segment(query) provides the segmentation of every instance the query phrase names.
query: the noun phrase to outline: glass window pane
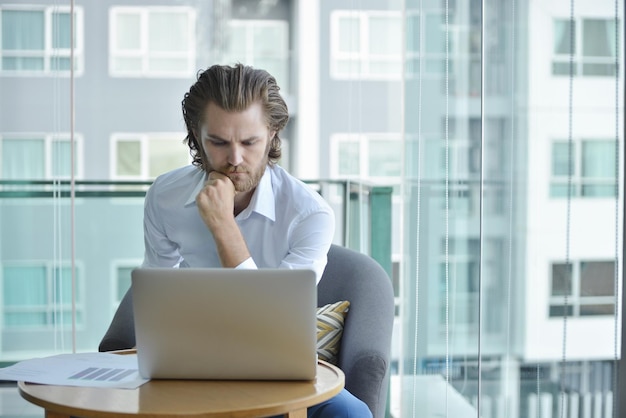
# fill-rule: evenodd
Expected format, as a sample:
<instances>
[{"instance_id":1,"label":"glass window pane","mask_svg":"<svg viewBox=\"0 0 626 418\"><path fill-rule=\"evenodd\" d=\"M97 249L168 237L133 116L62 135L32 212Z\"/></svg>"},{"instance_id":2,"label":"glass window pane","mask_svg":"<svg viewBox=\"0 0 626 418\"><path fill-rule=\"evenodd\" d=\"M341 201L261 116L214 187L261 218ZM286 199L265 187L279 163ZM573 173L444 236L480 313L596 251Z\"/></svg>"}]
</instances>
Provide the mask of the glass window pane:
<instances>
[{"instance_id":1,"label":"glass window pane","mask_svg":"<svg viewBox=\"0 0 626 418\"><path fill-rule=\"evenodd\" d=\"M67 49L71 48L71 30L70 23L71 25L70 13L55 12L52 16L52 48L62 48Z\"/></svg>"},{"instance_id":2,"label":"glass window pane","mask_svg":"<svg viewBox=\"0 0 626 418\"><path fill-rule=\"evenodd\" d=\"M552 73L555 75L559 75L566 76L570 75L570 71L574 75L578 74L578 68L575 61L572 69L569 62L560 62L554 61L552 67Z\"/></svg>"},{"instance_id":3,"label":"glass window pane","mask_svg":"<svg viewBox=\"0 0 626 418\"><path fill-rule=\"evenodd\" d=\"M52 143L51 168L51 173L53 177L71 177L71 145L69 140L54 140ZM76 169L76 165L74 165L74 169Z\"/></svg>"},{"instance_id":4,"label":"glass window pane","mask_svg":"<svg viewBox=\"0 0 626 418\"><path fill-rule=\"evenodd\" d=\"M4 139L0 144L2 148L2 179L41 179L45 178L45 149L43 139Z\"/></svg>"},{"instance_id":5,"label":"glass window pane","mask_svg":"<svg viewBox=\"0 0 626 418\"><path fill-rule=\"evenodd\" d=\"M284 24L268 24L266 25L252 27L252 40L254 43L254 49L255 54L272 55L282 54L286 47L287 35Z\"/></svg>"},{"instance_id":6,"label":"glass window pane","mask_svg":"<svg viewBox=\"0 0 626 418\"><path fill-rule=\"evenodd\" d=\"M7 327L15 327L38 326L47 325L47 317L46 313L42 312L22 312L18 313L12 312L5 312L4 317L4 325Z\"/></svg>"},{"instance_id":7,"label":"glass window pane","mask_svg":"<svg viewBox=\"0 0 626 418\"><path fill-rule=\"evenodd\" d=\"M551 296L568 296L572 294L572 265L563 263L553 263L552 266L552 275Z\"/></svg>"},{"instance_id":8,"label":"glass window pane","mask_svg":"<svg viewBox=\"0 0 626 418\"><path fill-rule=\"evenodd\" d=\"M550 196L553 197L566 197L568 196L567 189L567 183L552 183L550 186ZM576 192L576 186L572 184L571 187L571 196L573 197L577 195Z\"/></svg>"},{"instance_id":9,"label":"glass window pane","mask_svg":"<svg viewBox=\"0 0 626 418\"><path fill-rule=\"evenodd\" d=\"M126 72L142 72L142 58L122 58L118 57L113 59L113 64L115 71Z\"/></svg>"},{"instance_id":10,"label":"glass window pane","mask_svg":"<svg viewBox=\"0 0 626 418\"><path fill-rule=\"evenodd\" d=\"M571 305L567 305L567 307L563 305L552 305L549 309L549 316L551 317L555 317L572 316L573 314L573 308Z\"/></svg>"},{"instance_id":11,"label":"glass window pane","mask_svg":"<svg viewBox=\"0 0 626 418\"><path fill-rule=\"evenodd\" d=\"M72 298L72 276L71 267L66 267L58 268L58 267L54 269L53 283L55 287L54 292L55 298L55 302L64 305L71 304ZM79 283L77 279L75 283L76 302L80 302Z\"/></svg>"},{"instance_id":12,"label":"glass window pane","mask_svg":"<svg viewBox=\"0 0 626 418\"><path fill-rule=\"evenodd\" d=\"M406 19L406 46L407 52L411 52L415 53L419 52L420 48L420 15L409 15Z\"/></svg>"},{"instance_id":13,"label":"glass window pane","mask_svg":"<svg viewBox=\"0 0 626 418\"><path fill-rule=\"evenodd\" d=\"M151 139L149 142L149 176L152 178L172 169L184 166L188 164L189 158L188 153L182 145L181 141L169 139Z\"/></svg>"},{"instance_id":14,"label":"glass window pane","mask_svg":"<svg viewBox=\"0 0 626 418\"><path fill-rule=\"evenodd\" d=\"M582 74L586 76L614 76L617 69L615 63L583 63L582 68Z\"/></svg>"},{"instance_id":15,"label":"glass window pane","mask_svg":"<svg viewBox=\"0 0 626 418\"><path fill-rule=\"evenodd\" d=\"M341 141L338 145L338 172L339 176L356 176L360 175L360 147L359 142L353 141Z\"/></svg>"},{"instance_id":16,"label":"glass window pane","mask_svg":"<svg viewBox=\"0 0 626 418\"><path fill-rule=\"evenodd\" d=\"M593 184L591 185L587 184L583 184L581 188L581 195L587 197L614 197L617 192L614 184L608 185L604 184Z\"/></svg>"},{"instance_id":17,"label":"glass window pane","mask_svg":"<svg viewBox=\"0 0 626 418\"><path fill-rule=\"evenodd\" d=\"M555 142L552 146L552 176L568 176L570 169L569 163L570 149L570 144L566 142ZM575 144L571 144L572 146L571 155L574 156L575 154ZM573 172L573 165L572 170Z\"/></svg>"},{"instance_id":18,"label":"glass window pane","mask_svg":"<svg viewBox=\"0 0 626 418\"><path fill-rule=\"evenodd\" d=\"M339 29L338 40L339 52L355 53L360 51L361 48L360 43L360 37L359 33L360 29L360 19L356 17L341 17L338 21Z\"/></svg>"},{"instance_id":19,"label":"glass window pane","mask_svg":"<svg viewBox=\"0 0 626 418\"><path fill-rule=\"evenodd\" d=\"M117 31L115 35L116 44L116 48L122 50L139 50L141 47L141 20L139 14L123 13L116 14Z\"/></svg>"},{"instance_id":20,"label":"glass window pane","mask_svg":"<svg viewBox=\"0 0 626 418\"><path fill-rule=\"evenodd\" d=\"M582 146L582 159L581 174L584 179L615 179L616 171L616 159L615 161L616 145L614 141L583 141Z\"/></svg>"},{"instance_id":21,"label":"glass window pane","mask_svg":"<svg viewBox=\"0 0 626 418\"><path fill-rule=\"evenodd\" d=\"M117 143L116 160L116 175L121 176L141 176L141 143L138 141L120 141Z\"/></svg>"},{"instance_id":22,"label":"glass window pane","mask_svg":"<svg viewBox=\"0 0 626 418\"><path fill-rule=\"evenodd\" d=\"M580 296L615 296L614 285L616 279L615 275L614 262L610 261L604 261L600 262L581 262L580 281Z\"/></svg>"},{"instance_id":23,"label":"glass window pane","mask_svg":"<svg viewBox=\"0 0 626 418\"><path fill-rule=\"evenodd\" d=\"M563 54L568 55L571 53L572 41L574 41L573 47L575 48L575 22L572 22L568 19L555 19L554 24L554 38L553 49L555 54ZM574 34L570 32L574 30Z\"/></svg>"},{"instance_id":24,"label":"glass window pane","mask_svg":"<svg viewBox=\"0 0 626 418\"><path fill-rule=\"evenodd\" d=\"M4 305L8 307L25 307L46 306L48 302L47 297L48 293L47 289L46 270L45 266L5 266L3 269L3 297Z\"/></svg>"},{"instance_id":25,"label":"glass window pane","mask_svg":"<svg viewBox=\"0 0 626 418\"><path fill-rule=\"evenodd\" d=\"M336 61L336 68L338 73L344 75L356 75L360 74L362 66L361 62L355 59L340 59Z\"/></svg>"},{"instance_id":26,"label":"glass window pane","mask_svg":"<svg viewBox=\"0 0 626 418\"><path fill-rule=\"evenodd\" d=\"M44 50L45 42L45 38L44 15L43 11L7 10L2 10L2 50Z\"/></svg>"},{"instance_id":27,"label":"glass window pane","mask_svg":"<svg viewBox=\"0 0 626 418\"><path fill-rule=\"evenodd\" d=\"M400 57L403 43L402 40L402 26L399 17L385 16L374 16L369 19L369 53L377 55L395 55Z\"/></svg>"},{"instance_id":28,"label":"glass window pane","mask_svg":"<svg viewBox=\"0 0 626 418\"><path fill-rule=\"evenodd\" d=\"M424 50L428 53L445 53L445 24L443 20L443 15L439 14L427 14L425 20ZM444 67L442 67L437 70L439 72Z\"/></svg>"},{"instance_id":29,"label":"glass window pane","mask_svg":"<svg viewBox=\"0 0 626 418\"><path fill-rule=\"evenodd\" d=\"M615 57L615 22L604 19L584 19L582 22L583 37L582 46L582 53L584 57Z\"/></svg>"},{"instance_id":30,"label":"glass window pane","mask_svg":"<svg viewBox=\"0 0 626 418\"><path fill-rule=\"evenodd\" d=\"M231 25L229 29L228 48L228 52L234 56L240 61L245 62L244 58L247 51L246 46L247 45L246 41L248 32L248 28L244 25L238 25Z\"/></svg>"},{"instance_id":31,"label":"glass window pane","mask_svg":"<svg viewBox=\"0 0 626 418\"><path fill-rule=\"evenodd\" d=\"M51 57L50 66L51 70L62 71L68 71L71 69L70 66L70 58L68 57Z\"/></svg>"},{"instance_id":32,"label":"glass window pane","mask_svg":"<svg viewBox=\"0 0 626 418\"><path fill-rule=\"evenodd\" d=\"M3 70L12 71L17 71L21 70L28 71L42 71L44 68L44 58L28 57L18 58L8 57L4 57L2 61L2 66Z\"/></svg>"},{"instance_id":33,"label":"glass window pane","mask_svg":"<svg viewBox=\"0 0 626 418\"><path fill-rule=\"evenodd\" d=\"M150 17L148 36L148 47L151 52L166 52L189 51L188 25L189 25L187 14L183 13L159 12L151 12Z\"/></svg>"},{"instance_id":34,"label":"glass window pane","mask_svg":"<svg viewBox=\"0 0 626 418\"><path fill-rule=\"evenodd\" d=\"M369 73L372 75L401 75L402 68L402 64L400 60L395 61L377 60L371 60L369 68Z\"/></svg>"},{"instance_id":35,"label":"glass window pane","mask_svg":"<svg viewBox=\"0 0 626 418\"><path fill-rule=\"evenodd\" d=\"M402 150L402 145L400 141L390 140L371 140L369 144L369 176L383 176L396 177L401 175L401 160L403 155Z\"/></svg>"},{"instance_id":36,"label":"glass window pane","mask_svg":"<svg viewBox=\"0 0 626 418\"><path fill-rule=\"evenodd\" d=\"M152 58L148 60L149 70L157 72L184 72L188 67L188 58Z\"/></svg>"},{"instance_id":37,"label":"glass window pane","mask_svg":"<svg viewBox=\"0 0 626 418\"><path fill-rule=\"evenodd\" d=\"M58 324L68 326L72 326L72 314L71 310L63 310L55 312L54 316L52 320L48 325L52 325L52 322L56 322ZM81 326L82 322L83 316L81 311L77 309L76 316L76 323Z\"/></svg>"},{"instance_id":38,"label":"glass window pane","mask_svg":"<svg viewBox=\"0 0 626 418\"><path fill-rule=\"evenodd\" d=\"M580 316L595 316L608 315L612 316L614 313L614 304L596 304L592 305L580 305Z\"/></svg>"}]
</instances>

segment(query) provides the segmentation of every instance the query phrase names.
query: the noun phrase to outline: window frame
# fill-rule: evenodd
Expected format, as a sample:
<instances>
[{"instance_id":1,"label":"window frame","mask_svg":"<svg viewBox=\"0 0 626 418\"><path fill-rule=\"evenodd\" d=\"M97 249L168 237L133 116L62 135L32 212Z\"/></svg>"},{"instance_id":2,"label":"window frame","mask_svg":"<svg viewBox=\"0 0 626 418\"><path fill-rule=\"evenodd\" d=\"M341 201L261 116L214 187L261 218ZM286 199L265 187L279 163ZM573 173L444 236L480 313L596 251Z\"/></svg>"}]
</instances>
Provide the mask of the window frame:
<instances>
[{"instance_id":1,"label":"window frame","mask_svg":"<svg viewBox=\"0 0 626 418\"><path fill-rule=\"evenodd\" d=\"M153 181L155 177L150 176L150 142L154 139L171 139L173 141L179 138L184 138L185 134L178 132L131 133L119 132L111 134L110 147L110 170L109 174L111 179L115 180L140 181ZM136 141L140 143L140 175L117 175L117 169L118 168L117 153L118 143ZM181 139L180 139L179 144L181 147L181 154L184 150L185 145ZM191 164L192 160L191 156L187 151L188 157L188 163Z\"/></svg>"},{"instance_id":2,"label":"window frame","mask_svg":"<svg viewBox=\"0 0 626 418\"><path fill-rule=\"evenodd\" d=\"M604 315L580 315L581 307L600 304L605 305L614 305L616 295L610 296L584 296L580 294L581 280L581 267L583 263L604 262L613 263L613 270L615 267L615 259L581 259L579 260L569 260L572 272L571 271L570 295L553 295L552 288L554 278L552 273L554 265L567 265L566 261L551 261L548 266L549 270L548 308L547 311L549 319L562 320L563 316L579 318L595 318L600 317L615 316L616 313ZM571 315L565 312L559 312L553 315L549 312L552 307L565 307L565 300L567 297L567 306L572 309Z\"/></svg>"},{"instance_id":3,"label":"window frame","mask_svg":"<svg viewBox=\"0 0 626 418\"><path fill-rule=\"evenodd\" d=\"M582 199L615 199L615 193L611 196L607 196L587 195L583 193L583 187L591 185L604 186L611 186L614 193L617 192L616 187L616 178L612 177L601 180L584 177L582 173L583 157L584 159L583 151L584 145L588 143L600 142L615 143L615 140L610 138L577 138L572 140L572 158L573 158L571 178L571 185L572 189L571 198ZM568 175L554 175L553 165L555 154L555 145L560 144L570 145L568 139L553 139L550 143L549 173L550 177L549 184L549 195L550 199L563 199L567 198ZM556 186L565 187L566 194L561 196L554 193L552 188ZM615 154L610 160L615 161ZM612 148L616 151L619 152L616 148Z\"/></svg>"},{"instance_id":4,"label":"window frame","mask_svg":"<svg viewBox=\"0 0 626 418\"><path fill-rule=\"evenodd\" d=\"M109 9L109 29L108 72L110 77L117 78L187 78L194 75L196 64L196 28L197 14L194 8L186 6L114 6ZM172 52L163 52L155 55L164 58L186 58L187 68L179 71L159 71L150 69L148 61L156 56L148 50L148 43L150 19L150 14L155 12L170 12L187 14L188 22L187 26L189 43L187 50ZM118 49L116 41L119 14L138 14L140 21L140 46L138 50L130 51ZM115 64L117 58L138 58L141 62L141 69L134 71L117 70Z\"/></svg>"},{"instance_id":5,"label":"window frame","mask_svg":"<svg viewBox=\"0 0 626 418\"><path fill-rule=\"evenodd\" d=\"M385 140L397 142L403 144L401 133L395 133L383 132L379 133L373 132L368 133L335 133L330 136L330 174L331 178L338 178L363 181L364 180L395 186L400 184L399 176L370 176L370 163L369 161L370 153L369 147L372 140ZM358 143L359 151L359 173L347 175L339 173L339 163L341 159L339 151L339 145L343 142ZM398 163L402 163L402 159L400 155Z\"/></svg>"},{"instance_id":6,"label":"window frame","mask_svg":"<svg viewBox=\"0 0 626 418\"><path fill-rule=\"evenodd\" d=\"M330 75L332 79L345 80L345 79L388 80L401 80L404 71L403 67L402 54L371 54L370 49L369 25L371 18L380 17L389 17L398 18L400 24L402 21L402 15L399 11L376 10L364 10L356 12L349 10L335 10L331 12L330 21ZM344 52L340 50L340 19L347 18L358 18L358 23L359 39L361 39L361 44L358 52ZM372 62L397 64L399 69L399 73L371 73L370 66ZM340 70L338 61L347 60L358 62L360 70L354 73L346 73Z\"/></svg>"},{"instance_id":7,"label":"window frame","mask_svg":"<svg viewBox=\"0 0 626 418\"><path fill-rule=\"evenodd\" d=\"M275 19L268 20L250 19L232 19L228 21L229 39L230 46L230 36L232 32L244 32L245 40L245 49L243 56L239 56L227 47L224 53L225 57L225 61L229 64L233 64L238 61L254 67L257 67L266 69L264 65L258 65L258 58L268 58L274 60L283 62L284 66L283 71L285 79L277 79L278 84L281 86L281 91L285 92L289 92L289 79L290 75L289 60L290 43L289 34L289 22L285 20ZM266 27L278 28L281 32L280 45L272 45L271 54L259 54L255 44L254 30ZM271 74L276 77L278 75L273 73Z\"/></svg>"},{"instance_id":8,"label":"window frame","mask_svg":"<svg viewBox=\"0 0 626 418\"><path fill-rule=\"evenodd\" d=\"M46 304L21 307L17 307L7 306L3 298L0 302L2 309L0 316L5 317L6 313L43 313L46 317L46 323L42 325L8 325L2 321L0 325L4 330L19 331L27 331L48 330L59 326L53 316L58 312L62 311L66 314L72 315L73 305L75 306L77 328L82 329L86 323L85 316L86 312L85 293L84 267L80 261L75 261L75 269L76 291L74 303L65 304L57 307L54 294L55 284L53 283L54 279L54 270L71 268L71 263L69 261L58 263L53 260L22 260L18 261L3 261L0 265L0 288L4 288L4 267L21 267L25 268L32 267L38 268L43 267L46 272Z\"/></svg>"},{"instance_id":9,"label":"window frame","mask_svg":"<svg viewBox=\"0 0 626 418\"><path fill-rule=\"evenodd\" d=\"M22 5L12 4L10 5L0 5L0 28L1 26L1 18L3 11L42 11L44 14L44 49L40 51L18 50L7 53L3 48L2 38L0 29L0 76L21 77L54 76L70 77L71 70L59 70L51 69L51 62L53 58L70 58L71 54L71 48L54 48L52 42L53 36L52 32L53 26L53 13L65 13L69 14L72 9L68 6ZM81 76L84 72L84 13L81 6L75 6L74 11L75 15L74 19L75 27L74 39L75 43L74 48L74 76ZM6 56L15 57L42 57L44 65L42 70L4 70L2 62Z\"/></svg>"},{"instance_id":10,"label":"window frame","mask_svg":"<svg viewBox=\"0 0 626 418\"><path fill-rule=\"evenodd\" d=\"M552 20L552 38L553 46L555 41L557 21L573 22L574 28L574 48L572 60L574 67L573 76L578 77L608 79L611 80L615 78L615 74L597 75L599 74L584 74L584 68L585 64L598 64L615 65L616 56L608 57L587 56L583 55L582 47L584 36L583 32L585 20L603 20L611 24L615 24L615 19L611 17L589 16L576 16L573 20L569 17L565 16L555 16ZM570 61L570 54L557 54L552 46L551 54L550 69L550 73L552 77L569 77L569 71L564 74L555 73L554 68L555 64L564 64L569 65ZM619 33L621 21L618 20L616 29ZM622 53L618 51L613 51L619 55ZM617 36L621 36L618 32Z\"/></svg>"},{"instance_id":11,"label":"window frame","mask_svg":"<svg viewBox=\"0 0 626 418\"><path fill-rule=\"evenodd\" d=\"M41 139L44 143L44 154L45 158L44 165L44 178L29 178L24 180L55 180L59 179L66 180L72 176L55 176L53 172L53 155L52 149L54 141L64 141L70 143L71 137L71 133L59 133L49 134L38 132L28 133L24 132L18 133L0 133L0 177L4 180L22 180L20 179L6 179L2 178L2 142L6 139ZM81 134L74 134L75 147L74 152L75 166L74 179L82 179L84 175L83 143L84 139Z\"/></svg>"}]
</instances>

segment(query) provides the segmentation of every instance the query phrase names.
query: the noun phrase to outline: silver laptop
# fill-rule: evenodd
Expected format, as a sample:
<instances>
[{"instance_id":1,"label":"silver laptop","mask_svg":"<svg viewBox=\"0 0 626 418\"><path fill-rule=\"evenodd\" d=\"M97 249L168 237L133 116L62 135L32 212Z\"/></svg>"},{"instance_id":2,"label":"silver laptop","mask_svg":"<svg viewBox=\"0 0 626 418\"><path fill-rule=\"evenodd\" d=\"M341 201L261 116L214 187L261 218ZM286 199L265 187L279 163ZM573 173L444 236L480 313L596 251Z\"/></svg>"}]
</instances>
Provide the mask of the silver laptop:
<instances>
[{"instance_id":1,"label":"silver laptop","mask_svg":"<svg viewBox=\"0 0 626 418\"><path fill-rule=\"evenodd\" d=\"M316 310L317 298L315 274L309 270L267 269L251 270L237 269L140 268L133 270L131 277L136 340L140 375L147 378L182 379L293 380L313 380L316 373Z\"/></svg>"}]
</instances>

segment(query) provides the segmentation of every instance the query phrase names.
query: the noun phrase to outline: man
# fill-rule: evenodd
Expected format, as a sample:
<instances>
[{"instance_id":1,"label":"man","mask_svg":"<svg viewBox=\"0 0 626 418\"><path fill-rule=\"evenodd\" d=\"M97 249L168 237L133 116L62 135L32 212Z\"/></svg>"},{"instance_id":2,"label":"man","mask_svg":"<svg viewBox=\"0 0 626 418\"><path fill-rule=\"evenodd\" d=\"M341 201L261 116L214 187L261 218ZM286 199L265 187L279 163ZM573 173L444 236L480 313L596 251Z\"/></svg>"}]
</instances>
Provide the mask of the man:
<instances>
[{"instance_id":1,"label":"man","mask_svg":"<svg viewBox=\"0 0 626 418\"><path fill-rule=\"evenodd\" d=\"M193 158L193 165L174 170L158 177L146 195L144 222L145 255L143 267L200 267L313 269L319 282L327 261L326 257L334 235L334 217L332 209L319 195L276 164L281 155L279 134L288 121L288 110L274 78L264 71L239 64L235 66L213 66L200 74L197 81L185 95L182 106L187 132L186 140ZM345 390L332 399L308 409L309 417L371 417L371 413L365 404Z\"/></svg>"}]
</instances>

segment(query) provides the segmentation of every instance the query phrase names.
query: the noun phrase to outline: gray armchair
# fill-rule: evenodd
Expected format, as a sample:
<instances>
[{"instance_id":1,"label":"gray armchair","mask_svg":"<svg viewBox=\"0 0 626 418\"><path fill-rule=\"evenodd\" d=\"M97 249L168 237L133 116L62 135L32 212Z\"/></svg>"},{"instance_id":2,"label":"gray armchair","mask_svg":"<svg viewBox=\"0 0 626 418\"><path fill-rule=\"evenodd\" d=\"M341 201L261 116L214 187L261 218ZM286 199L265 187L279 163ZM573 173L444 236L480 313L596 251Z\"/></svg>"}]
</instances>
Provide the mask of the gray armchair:
<instances>
[{"instance_id":1,"label":"gray armchair","mask_svg":"<svg viewBox=\"0 0 626 418\"><path fill-rule=\"evenodd\" d=\"M350 309L346 318L339 356L338 365L345 374L345 388L368 405L375 418L384 417L388 390L391 341L394 312L394 299L391 281L382 267L369 256L337 245L332 245L328 255L328 263L318 287L318 306L342 300L350 300ZM99 346L99 351L110 351L130 348L135 346L135 337L133 320L131 291L125 295L118 308L110 325Z\"/></svg>"}]
</instances>

